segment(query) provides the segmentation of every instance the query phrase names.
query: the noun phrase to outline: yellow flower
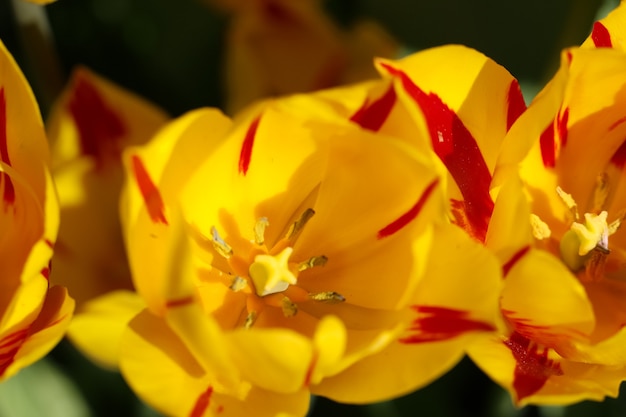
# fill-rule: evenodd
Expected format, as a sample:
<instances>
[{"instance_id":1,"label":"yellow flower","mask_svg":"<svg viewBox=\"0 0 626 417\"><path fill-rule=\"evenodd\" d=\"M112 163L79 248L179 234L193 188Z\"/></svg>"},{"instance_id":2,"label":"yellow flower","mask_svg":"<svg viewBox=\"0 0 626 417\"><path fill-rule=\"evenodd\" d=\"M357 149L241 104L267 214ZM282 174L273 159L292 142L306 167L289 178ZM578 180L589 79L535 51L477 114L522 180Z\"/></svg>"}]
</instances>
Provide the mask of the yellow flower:
<instances>
[{"instance_id":1,"label":"yellow flower","mask_svg":"<svg viewBox=\"0 0 626 417\"><path fill-rule=\"evenodd\" d=\"M473 360L496 381L508 389L517 403L563 404L617 394L619 383L626 377L623 331L625 312L620 299L624 291L618 277L621 266L617 228L625 212L609 208L619 204L619 188L610 192L607 183L619 183L624 152L619 150L624 139L622 94L626 61L622 52L611 50L566 50L562 70L527 111L515 80L502 69L478 54L458 49L455 57L474 64L462 75L454 74L455 65L444 65L419 54L400 63L380 63L381 70L393 76L408 107L413 104L415 120L429 129L432 148L447 169L452 221L493 252L500 261L503 284L500 300L501 320L495 333L484 332L468 344L468 351ZM437 75L412 73L408 63L410 59L415 68L437 66ZM575 217L575 201L591 205Z\"/></svg>"},{"instance_id":2,"label":"yellow flower","mask_svg":"<svg viewBox=\"0 0 626 417\"><path fill-rule=\"evenodd\" d=\"M57 1L55 0L25 0L32 3L40 5L45 5Z\"/></svg>"},{"instance_id":3,"label":"yellow flower","mask_svg":"<svg viewBox=\"0 0 626 417\"><path fill-rule=\"evenodd\" d=\"M372 78L376 75L371 62L375 56L392 58L398 55L399 46L382 28L372 21L357 22L349 31L342 31L325 13L319 0L303 0L294 2L289 0L210 0L214 5L230 11L232 15L226 41L226 51L224 72L226 89L226 107L229 113L235 112L254 101L263 98L299 92L307 92Z\"/></svg>"},{"instance_id":4,"label":"yellow flower","mask_svg":"<svg viewBox=\"0 0 626 417\"><path fill-rule=\"evenodd\" d=\"M0 262L3 268L0 283L0 380L8 378L24 367L39 359L55 346L63 335L73 311L74 303L61 286L50 286L48 279L50 272L50 261L58 227L58 207L55 193L48 169L48 149L39 110L28 84L4 45L0 42L0 214L2 229L0 240Z\"/></svg>"},{"instance_id":5,"label":"yellow flower","mask_svg":"<svg viewBox=\"0 0 626 417\"><path fill-rule=\"evenodd\" d=\"M430 154L408 144L422 135L400 101L391 82L382 80L345 88L265 102L251 108L232 121L213 109L193 111L165 127L147 146L133 149L127 154L129 178L123 202L123 220L133 279L142 302L123 292L89 304L93 321L85 317L81 324L84 345L90 350L107 349L133 389L152 406L169 415L305 415L311 392L344 402L360 403L376 401L407 393L433 380L460 360L469 336L494 329L499 289L499 268L494 256L447 221L443 191L447 185ZM100 331L93 324L107 314L130 326L125 332L120 326ZM468 269L477 275L467 280Z\"/></svg>"},{"instance_id":6,"label":"yellow flower","mask_svg":"<svg viewBox=\"0 0 626 417\"><path fill-rule=\"evenodd\" d=\"M623 27L623 5L605 20L597 23L584 48L563 51L561 69L509 131L499 157L495 183L499 189L485 243L500 259L505 280L500 301L503 319L499 334L484 339L471 346L469 352L472 359L496 381L509 390L517 404L568 404L586 399L600 400L607 396L617 396L620 383L626 379L626 329L624 262L626 248L623 231L618 229L625 216L626 199L624 184L626 120L623 113L626 106L626 55L623 50L609 48L609 43L621 43L620 32L611 33L611 27L621 21L619 28Z\"/></svg>"},{"instance_id":7,"label":"yellow flower","mask_svg":"<svg viewBox=\"0 0 626 417\"><path fill-rule=\"evenodd\" d=\"M124 248L119 217L119 197L123 180L122 152L125 147L145 143L167 120L167 115L153 105L84 68L77 68L65 90L54 105L46 123L49 138L52 144L52 174L58 189L61 211L61 222L54 258L52 280L69 288L79 307L86 301L94 297L116 289L132 289L132 282Z\"/></svg>"}]
</instances>

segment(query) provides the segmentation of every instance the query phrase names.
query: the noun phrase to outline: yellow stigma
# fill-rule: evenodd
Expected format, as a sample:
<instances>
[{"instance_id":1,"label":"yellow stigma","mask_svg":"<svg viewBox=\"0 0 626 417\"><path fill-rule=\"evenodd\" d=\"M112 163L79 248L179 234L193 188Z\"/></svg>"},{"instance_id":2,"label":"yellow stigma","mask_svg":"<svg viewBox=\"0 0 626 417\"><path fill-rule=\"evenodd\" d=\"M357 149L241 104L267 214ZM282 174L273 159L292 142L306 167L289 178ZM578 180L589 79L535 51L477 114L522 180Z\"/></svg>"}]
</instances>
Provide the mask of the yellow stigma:
<instances>
[{"instance_id":1,"label":"yellow stigma","mask_svg":"<svg viewBox=\"0 0 626 417\"><path fill-rule=\"evenodd\" d=\"M253 282L258 296L263 296L279 292L286 290L289 286L297 283L296 275L289 269L289 259L293 251L292 247L287 247L278 254L274 256L266 254L260 254L255 257L254 261L249 268L249 275Z\"/></svg>"},{"instance_id":2,"label":"yellow stigma","mask_svg":"<svg viewBox=\"0 0 626 417\"><path fill-rule=\"evenodd\" d=\"M608 212L603 211L599 214L589 213L584 213L585 224L574 222L571 227L571 230L578 236L580 243L578 253L580 256L584 256L594 249L596 248L603 251L608 252L608 245L609 227L607 221Z\"/></svg>"}]
</instances>

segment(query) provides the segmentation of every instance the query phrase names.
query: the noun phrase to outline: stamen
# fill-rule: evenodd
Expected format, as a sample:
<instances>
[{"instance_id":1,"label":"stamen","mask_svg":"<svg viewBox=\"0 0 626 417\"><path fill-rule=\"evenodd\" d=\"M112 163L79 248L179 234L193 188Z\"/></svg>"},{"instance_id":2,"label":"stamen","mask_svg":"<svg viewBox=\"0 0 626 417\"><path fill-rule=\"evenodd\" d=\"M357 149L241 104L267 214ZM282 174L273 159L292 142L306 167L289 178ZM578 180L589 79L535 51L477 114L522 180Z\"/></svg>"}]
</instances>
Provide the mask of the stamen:
<instances>
[{"instance_id":1,"label":"stamen","mask_svg":"<svg viewBox=\"0 0 626 417\"><path fill-rule=\"evenodd\" d=\"M608 179L608 175L605 173L601 173L596 179L596 186L594 192L594 197L593 212L599 212L605 209L606 199L607 201L609 190Z\"/></svg>"},{"instance_id":2,"label":"stamen","mask_svg":"<svg viewBox=\"0 0 626 417\"><path fill-rule=\"evenodd\" d=\"M254 311L250 311L252 312L249 312L245 320L244 324L244 328L248 329L252 327L252 326L255 322L257 318L257 313Z\"/></svg>"},{"instance_id":3,"label":"stamen","mask_svg":"<svg viewBox=\"0 0 626 417\"><path fill-rule=\"evenodd\" d=\"M559 196L564 203L573 215L575 220L579 220L579 216L576 203L572 196L564 191L561 187L557 186L556 191Z\"/></svg>"},{"instance_id":4,"label":"stamen","mask_svg":"<svg viewBox=\"0 0 626 417\"><path fill-rule=\"evenodd\" d=\"M230 286L229 284L229 289L233 291L234 292L238 292L244 289L247 285L247 280L243 278L240 276L235 276L232 280Z\"/></svg>"},{"instance_id":5,"label":"stamen","mask_svg":"<svg viewBox=\"0 0 626 417\"><path fill-rule=\"evenodd\" d=\"M315 212L312 208L307 208L302 214L292 225L287 233L287 237L288 241L293 242L295 241L304 228L308 221L312 218Z\"/></svg>"},{"instance_id":6,"label":"stamen","mask_svg":"<svg viewBox=\"0 0 626 417\"><path fill-rule=\"evenodd\" d=\"M258 245L263 245L264 243L265 229L269 226L269 222L267 218L268 217L260 217L256 222L254 228L254 235L255 243Z\"/></svg>"},{"instance_id":7,"label":"stamen","mask_svg":"<svg viewBox=\"0 0 626 417\"><path fill-rule=\"evenodd\" d=\"M298 266L298 270L299 272L316 267L320 267L325 265L329 259L324 255L320 256L316 256L312 257L308 260L299 264Z\"/></svg>"},{"instance_id":8,"label":"stamen","mask_svg":"<svg viewBox=\"0 0 626 417\"><path fill-rule=\"evenodd\" d=\"M327 302L325 303L333 304L343 302L345 301L345 297L336 292L330 291L329 292L311 293L309 294L309 298L314 301Z\"/></svg>"},{"instance_id":9,"label":"stamen","mask_svg":"<svg viewBox=\"0 0 626 417\"><path fill-rule=\"evenodd\" d=\"M211 229L213 246L218 253L222 256L228 259L233 255L233 251L231 247L222 239L217 231L217 229L213 226Z\"/></svg>"},{"instance_id":10,"label":"stamen","mask_svg":"<svg viewBox=\"0 0 626 417\"><path fill-rule=\"evenodd\" d=\"M298 308L296 304L291 301L288 297L283 297L281 301L281 305L283 313L285 317L292 317L296 315L298 311Z\"/></svg>"},{"instance_id":11,"label":"stamen","mask_svg":"<svg viewBox=\"0 0 626 417\"><path fill-rule=\"evenodd\" d=\"M609 236L615 233L620 228L622 223L626 218L626 210L619 211L619 215L617 219L610 223L608 227L609 232Z\"/></svg>"},{"instance_id":12,"label":"stamen","mask_svg":"<svg viewBox=\"0 0 626 417\"><path fill-rule=\"evenodd\" d=\"M535 214L530 214L530 221L532 229L532 235L538 240L548 239L551 235L551 231L548 225L544 222Z\"/></svg>"}]
</instances>

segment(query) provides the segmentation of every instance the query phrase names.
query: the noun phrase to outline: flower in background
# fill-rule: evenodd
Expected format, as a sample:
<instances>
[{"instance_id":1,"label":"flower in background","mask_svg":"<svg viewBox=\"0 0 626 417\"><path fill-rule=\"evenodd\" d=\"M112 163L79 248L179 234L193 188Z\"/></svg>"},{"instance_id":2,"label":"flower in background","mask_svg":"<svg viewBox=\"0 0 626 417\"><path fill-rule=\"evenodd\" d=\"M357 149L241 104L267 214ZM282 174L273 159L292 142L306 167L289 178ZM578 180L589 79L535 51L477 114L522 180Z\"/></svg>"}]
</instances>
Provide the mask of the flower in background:
<instances>
[{"instance_id":1,"label":"flower in background","mask_svg":"<svg viewBox=\"0 0 626 417\"><path fill-rule=\"evenodd\" d=\"M41 5L45 5L57 1L55 0L25 0L27 1L36 4Z\"/></svg>"},{"instance_id":2,"label":"flower in background","mask_svg":"<svg viewBox=\"0 0 626 417\"><path fill-rule=\"evenodd\" d=\"M311 392L342 402L361 403L377 401L408 393L440 376L462 357L466 343L476 333L494 331L500 273L495 257L447 220L443 194L448 182L430 154L408 143L426 135L414 123L388 79L343 88L265 102L251 108L232 121L214 109L193 111L165 127L147 146L128 150L128 184L124 197L123 223L133 278L139 296L124 292L94 301L80 323L82 344L92 351L107 349L131 386L145 401L166 414L191 416L305 414ZM104 313L128 324L128 330L93 328ZM467 280L468 269L476 276Z\"/></svg>"},{"instance_id":3,"label":"flower in background","mask_svg":"<svg viewBox=\"0 0 626 417\"><path fill-rule=\"evenodd\" d=\"M595 24L593 32L583 48L574 48L563 51L561 69L512 126L501 148L492 189L497 196L489 221L485 245L500 258L504 280L500 303L503 320L499 334L488 335L469 346L469 355L490 377L508 389L517 405L532 404L566 405L587 399L600 400L607 396L617 396L620 384L626 377L626 355L623 347L626 341L624 296L626 292L624 277L625 239L620 226L626 215L626 198L623 180L625 160L626 56L623 50L610 49L611 44L621 44L620 32L613 32L614 27L624 27L623 5L607 19Z\"/></svg>"},{"instance_id":4,"label":"flower in background","mask_svg":"<svg viewBox=\"0 0 626 417\"><path fill-rule=\"evenodd\" d=\"M73 312L74 303L63 287L49 285L50 263L57 232L59 216L56 196L48 169L48 149L44 129L35 99L24 77L5 47L0 43L0 217L2 225L2 233L0 237L0 262L3 268L0 282L0 380L6 379L43 356L58 343L65 331Z\"/></svg>"},{"instance_id":5,"label":"flower in background","mask_svg":"<svg viewBox=\"0 0 626 417\"><path fill-rule=\"evenodd\" d=\"M226 110L232 114L257 99L294 93L312 91L374 78L376 74L371 62L375 56L393 58L399 55L399 46L380 26L370 21L357 22L349 31L342 31L325 13L319 0L290 1L286 0L212 0L210 3L231 13L232 17L227 35L224 73L226 89Z\"/></svg>"},{"instance_id":6,"label":"flower in background","mask_svg":"<svg viewBox=\"0 0 626 417\"><path fill-rule=\"evenodd\" d=\"M80 308L83 303L99 295L118 289L132 289L132 283L124 246L119 217L119 197L123 181L121 154L125 147L145 143L168 118L165 113L146 101L84 68L78 68L53 107L46 123L52 150L52 174L58 190L61 212L61 221L58 238L53 259L54 267L51 279L67 287Z\"/></svg>"}]
</instances>

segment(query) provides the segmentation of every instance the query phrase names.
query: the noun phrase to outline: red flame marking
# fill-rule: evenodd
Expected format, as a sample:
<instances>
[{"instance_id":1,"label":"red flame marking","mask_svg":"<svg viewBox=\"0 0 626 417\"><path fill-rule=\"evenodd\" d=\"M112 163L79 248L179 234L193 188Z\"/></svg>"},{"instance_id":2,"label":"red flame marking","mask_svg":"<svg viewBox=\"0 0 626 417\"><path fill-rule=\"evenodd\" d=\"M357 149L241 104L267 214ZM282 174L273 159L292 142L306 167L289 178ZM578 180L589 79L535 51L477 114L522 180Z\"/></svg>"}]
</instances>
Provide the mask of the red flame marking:
<instances>
[{"instance_id":1,"label":"red flame marking","mask_svg":"<svg viewBox=\"0 0 626 417\"><path fill-rule=\"evenodd\" d=\"M451 339L467 332L480 331L492 331L496 329L490 324L482 321L469 319L469 312L444 307L428 306L412 306L412 309L418 314L418 318L414 320L411 326L408 330L417 332L418 333L399 339L399 342L408 344L441 341Z\"/></svg>"},{"instance_id":2,"label":"red flame marking","mask_svg":"<svg viewBox=\"0 0 626 417\"><path fill-rule=\"evenodd\" d=\"M318 351L314 351L311 361L305 375L303 386L305 388L309 387L313 373L319 357Z\"/></svg>"},{"instance_id":3,"label":"red flame marking","mask_svg":"<svg viewBox=\"0 0 626 417\"><path fill-rule=\"evenodd\" d=\"M75 122L79 135L79 139L82 153L95 158L96 162L100 165L108 158L119 159L121 150L120 142L127 130L123 120L105 101L95 86L83 76L79 76L76 80L72 95L68 103L68 108Z\"/></svg>"},{"instance_id":4,"label":"red flame marking","mask_svg":"<svg viewBox=\"0 0 626 417\"><path fill-rule=\"evenodd\" d=\"M507 97L507 132L513 124L521 114L525 111L527 107L518 82L514 78L510 85Z\"/></svg>"},{"instance_id":5,"label":"red flame marking","mask_svg":"<svg viewBox=\"0 0 626 417\"><path fill-rule=\"evenodd\" d=\"M595 46L599 48L602 47L606 47L610 48L613 47L610 34L607 28L600 22L595 22L593 26L591 37L593 41Z\"/></svg>"},{"instance_id":6,"label":"red flame marking","mask_svg":"<svg viewBox=\"0 0 626 417\"><path fill-rule=\"evenodd\" d=\"M169 300L165 303L166 308L174 308L183 306L192 303L194 299L193 296L184 297L184 298Z\"/></svg>"},{"instance_id":7,"label":"red flame marking","mask_svg":"<svg viewBox=\"0 0 626 417\"><path fill-rule=\"evenodd\" d=\"M168 224L167 220L164 214L164 203L159 191L151 179L140 158L136 155L132 155L132 163L133 173L145 203L149 216L154 223L162 223L166 225Z\"/></svg>"},{"instance_id":8,"label":"red flame marking","mask_svg":"<svg viewBox=\"0 0 626 417\"><path fill-rule=\"evenodd\" d=\"M483 241L486 235L488 223L494 207L489 191L491 180L491 175L475 139L455 112L450 109L434 92L427 94L416 85L405 72L383 63L384 68L392 75L400 77L404 89L423 111L428 124L433 148L454 179L465 201L467 217L475 231L474 235Z\"/></svg>"},{"instance_id":9,"label":"red flame marking","mask_svg":"<svg viewBox=\"0 0 626 417\"><path fill-rule=\"evenodd\" d=\"M377 239L385 238L394 234L400 230L416 218L419 214L432 192L439 182L438 178L430 183L426 188L418 200L412 208L397 219L378 231Z\"/></svg>"},{"instance_id":10,"label":"red flame marking","mask_svg":"<svg viewBox=\"0 0 626 417\"><path fill-rule=\"evenodd\" d=\"M202 417L204 414L210 403L210 401L213 391L213 387L209 386L206 391L201 394L198 398L189 416L192 417Z\"/></svg>"},{"instance_id":11,"label":"red flame marking","mask_svg":"<svg viewBox=\"0 0 626 417\"><path fill-rule=\"evenodd\" d=\"M539 353L539 347L527 338L514 331L509 338L504 343L510 350L516 362L514 373L513 387L517 395L518 401L529 396L534 394L540 390L551 376L558 376L563 374L560 364L548 358L548 348L543 348Z\"/></svg>"},{"instance_id":12,"label":"red flame marking","mask_svg":"<svg viewBox=\"0 0 626 417\"><path fill-rule=\"evenodd\" d=\"M254 119L247 131L244 140L240 153L239 164L239 172L245 176L247 173L251 159L255 136L260 122L261 116Z\"/></svg>"},{"instance_id":13,"label":"red flame marking","mask_svg":"<svg viewBox=\"0 0 626 417\"><path fill-rule=\"evenodd\" d=\"M530 246L525 246L516 252L502 267L503 276L506 276L510 271L513 266L530 250Z\"/></svg>"},{"instance_id":14,"label":"red flame marking","mask_svg":"<svg viewBox=\"0 0 626 417\"><path fill-rule=\"evenodd\" d=\"M374 131L378 131L386 121L392 109L396 102L397 96L393 84L385 93L384 95L374 101L370 104L367 99L359 109L353 115L350 120L360 125L362 128Z\"/></svg>"},{"instance_id":15,"label":"red flame marking","mask_svg":"<svg viewBox=\"0 0 626 417\"><path fill-rule=\"evenodd\" d=\"M556 153L554 135L554 129L551 123L546 129L540 136L540 147L542 159L544 167L548 168L555 167L556 157Z\"/></svg>"},{"instance_id":16,"label":"red flame marking","mask_svg":"<svg viewBox=\"0 0 626 417\"><path fill-rule=\"evenodd\" d=\"M569 112L569 108L566 108L559 117L557 125L557 130L558 130L561 147L565 147L567 143L568 135L568 129L567 124L568 126Z\"/></svg>"},{"instance_id":17,"label":"red flame marking","mask_svg":"<svg viewBox=\"0 0 626 417\"><path fill-rule=\"evenodd\" d=\"M11 165L8 149L7 125L6 106L6 101L4 88L0 88L0 158L6 165ZM0 184L4 183L3 194L3 200L8 205L14 204L15 200L15 189L11 177L5 172L0 172Z\"/></svg>"},{"instance_id":18,"label":"red flame marking","mask_svg":"<svg viewBox=\"0 0 626 417\"><path fill-rule=\"evenodd\" d=\"M621 169L622 168L626 165L626 142L625 140L616 151L611 158L610 162L614 164L617 167Z\"/></svg>"},{"instance_id":19,"label":"red flame marking","mask_svg":"<svg viewBox=\"0 0 626 417\"><path fill-rule=\"evenodd\" d=\"M0 376L4 374L7 369L13 362L16 355L28 336L29 328L21 329L6 336L0 340Z\"/></svg>"}]
</instances>

